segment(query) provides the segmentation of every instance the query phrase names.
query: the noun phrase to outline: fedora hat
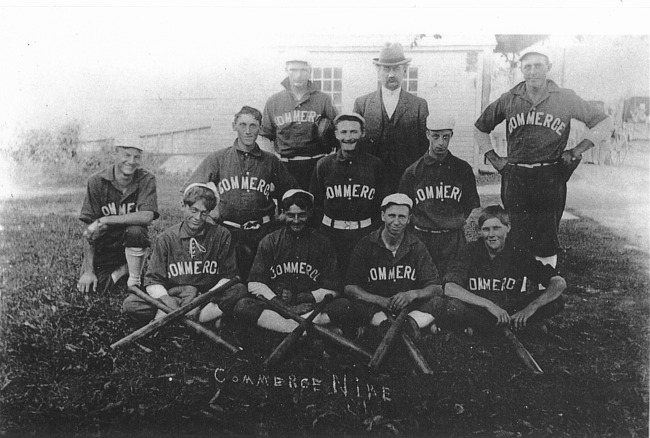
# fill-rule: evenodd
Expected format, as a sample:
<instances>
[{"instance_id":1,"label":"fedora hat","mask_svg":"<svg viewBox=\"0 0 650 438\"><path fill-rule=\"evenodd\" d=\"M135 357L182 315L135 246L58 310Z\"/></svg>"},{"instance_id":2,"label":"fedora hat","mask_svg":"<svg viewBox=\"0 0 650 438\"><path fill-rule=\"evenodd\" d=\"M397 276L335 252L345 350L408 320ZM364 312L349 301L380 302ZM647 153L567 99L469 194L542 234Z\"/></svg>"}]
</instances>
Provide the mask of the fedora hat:
<instances>
[{"instance_id":1,"label":"fedora hat","mask_svg":"<svg viewBox=\"0 0 650 438\"><path fill-rule=\"evenodd\" d=\"M397 42L395 43L386 43L381 50L378 58L374 58L373 61L374 64L380 66L393 66L405 64L409 63L411 60L411 58L404 58L404 51L402 45Z\"/></svg>"}]
</instances>

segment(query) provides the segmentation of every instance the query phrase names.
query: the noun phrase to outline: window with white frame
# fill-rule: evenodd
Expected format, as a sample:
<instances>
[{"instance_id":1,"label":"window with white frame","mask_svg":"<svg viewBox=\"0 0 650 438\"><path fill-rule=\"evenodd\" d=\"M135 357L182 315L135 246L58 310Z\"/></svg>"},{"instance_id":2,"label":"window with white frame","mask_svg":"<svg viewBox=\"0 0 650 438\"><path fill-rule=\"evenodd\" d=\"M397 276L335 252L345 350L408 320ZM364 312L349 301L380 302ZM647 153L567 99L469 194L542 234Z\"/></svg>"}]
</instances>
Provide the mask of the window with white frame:
<instances>
[{"instance_id":1,"label":"window with white frame","mask_svg":"<svg viewBox=\"0 0 650 438\"><path fill-rule=\"evenodd\" d=\"M408 67L403 83L403 88L407 91L414 95L417 95L418 89L418 67Z\"/></svg>"},{"instance_id":2,"label":"window with white frame","mask_svg":"<svg viewBox=\"0 0 650 438\"><path fill-rule=\"evenodd\" d=\"M340 114L342 111L342 68L338 67L314 67L312 70L312 82L316 88L331 96L333 104Z\"/></svg>"}]
</instances>

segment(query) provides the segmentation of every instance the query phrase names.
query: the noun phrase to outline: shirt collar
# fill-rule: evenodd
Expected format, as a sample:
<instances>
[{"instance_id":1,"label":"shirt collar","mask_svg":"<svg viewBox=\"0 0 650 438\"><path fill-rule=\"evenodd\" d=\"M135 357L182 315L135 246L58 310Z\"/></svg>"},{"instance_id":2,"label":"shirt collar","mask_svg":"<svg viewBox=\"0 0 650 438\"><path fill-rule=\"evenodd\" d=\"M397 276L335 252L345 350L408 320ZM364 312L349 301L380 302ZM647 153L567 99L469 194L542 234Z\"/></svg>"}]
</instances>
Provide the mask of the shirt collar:
<instances>
[{"instance_id":1,"label":"shirt collar","mask_svg":"<svg viewBox=\"0 0 650 438\"><path fill-rule=\"evenodd\" d=\"M394 98L395 96L399 96L399 95L401 91L401 86L394 90L390 90L385 87L382 84L381 89L382 97L385 98Z\"/></svg>"},{"instance_id":2,"label":"shirt collar","mask_svg":"<svg viewBox=\"0 0 650 438\"><path fill-rule=\"evenodd\" d=\"M355 152L352 156L347 158L343 156L343 154L340 148L338 149L336 153L336 157L337 161L355 161L359 154L359 142L357 142L357 146L355 150Z\"/></svg>"},{"instance_id":3,"label":"shirt collar","mask_svg":"<svg viewBox=\"0 0 650 438\"><path fill-rule=\"evenodd\" d=\"M451 152L449 150L447 153L446 157L442 160L440 161L433 157L429 154L428 149L426 153L424 156L424 163L428 165L435 164L433 163L439 162L444 163L448 163L452 160L453 156Z\"/></svg>"},{"instance_id":4,"label":"shirt collar","mask_svg":"<svg viewBox=\"0 0 650 438\"><path fill-rule=\"evenodd\" d=\"M184 239L201 236L205 235L206 228L210 225L206 223L201 231L195 234L190 234L189 230L187 229L185 225L185 221L184 221L179 224L178 229L179 238Z\"/></svg>"},{"instance_id":5,"label":"shirt collar","mask_svg":"<svg viewBox=\"0 0 650 438\"><path fill-rule=\"evenodd\" d=\"M525 81L522 81L516 86L512 89L513 94L523 96L527 96L526 85ZM561 91L561 88L553 81L547 78L547 88L546 88L549 93L556 93Z\"/></svg>"},{"instance_id":6,"label":"shirt collar","mask_svg":"<svg viewBox=\"0 0 650 438\"><path fill-rule=\"evenodd\" d=\"M241 153L249 153L254 156L258 157L262 155L262 153L261 149L257 143L256 143L251 151L246 151L240 148L239 144L238 139L235 139L233 144L233 148L237 151Z\"/></svg>"}]
</instances>

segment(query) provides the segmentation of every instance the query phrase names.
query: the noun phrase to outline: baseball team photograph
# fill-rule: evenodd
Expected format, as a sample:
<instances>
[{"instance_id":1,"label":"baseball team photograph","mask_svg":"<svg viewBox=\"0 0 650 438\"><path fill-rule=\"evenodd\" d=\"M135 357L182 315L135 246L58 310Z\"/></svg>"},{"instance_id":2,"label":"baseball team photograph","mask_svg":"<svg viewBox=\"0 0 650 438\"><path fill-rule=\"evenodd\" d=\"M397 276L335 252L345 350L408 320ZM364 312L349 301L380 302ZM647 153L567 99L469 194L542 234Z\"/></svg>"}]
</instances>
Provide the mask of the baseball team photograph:
<instances>
[{"instance_id":1,"label":"baseball team photograph","mask_svg":"<svg viewBox=\"0 0 650 438\"><path fill-rule=\"evenodd\" d=\"M594 17L630 20L614 33L596 28L536 27L500 30L499 19L577 21L580 13L567 7L493 9L486 7L371 7L359 28L342 26L363 10L353 7L181 6L177 7L1 7L3 118L0 128L0 436L198 436L647 437L649 433L650 281L650 38L640 28L644 6L594 8Z\"/></svg>"}]
</instances>

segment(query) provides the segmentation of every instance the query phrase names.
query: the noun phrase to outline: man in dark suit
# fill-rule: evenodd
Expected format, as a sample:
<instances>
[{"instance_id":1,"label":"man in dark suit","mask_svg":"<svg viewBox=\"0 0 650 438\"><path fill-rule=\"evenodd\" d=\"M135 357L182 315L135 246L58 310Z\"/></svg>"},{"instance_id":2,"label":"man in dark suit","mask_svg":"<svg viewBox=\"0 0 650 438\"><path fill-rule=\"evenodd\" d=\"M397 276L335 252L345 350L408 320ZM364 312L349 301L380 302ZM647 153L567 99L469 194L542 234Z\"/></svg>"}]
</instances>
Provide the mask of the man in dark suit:
<instances>
[{"instance_id":1,"label":"man in dark suit","mask_svg":"<svg viewBox=\"0 0 650 438\"><path fill-rule=\"evenodd\" d=\"M376 91L355 99L354 112L360 114L366 121L366 134L370 144L366 151L379 157L386 166L386 181L388 193L396 192L401 176L406 168L422 156L428 149L428 141L426 135L426 120L429 113L427 102L423 99L413 95L402 89L402 82L406 74L411 58L405 58L402 46L398 43L387 43L381 50L378 58L372 60L377 67L380 86Z\"/></svg>"}]
</instances>

